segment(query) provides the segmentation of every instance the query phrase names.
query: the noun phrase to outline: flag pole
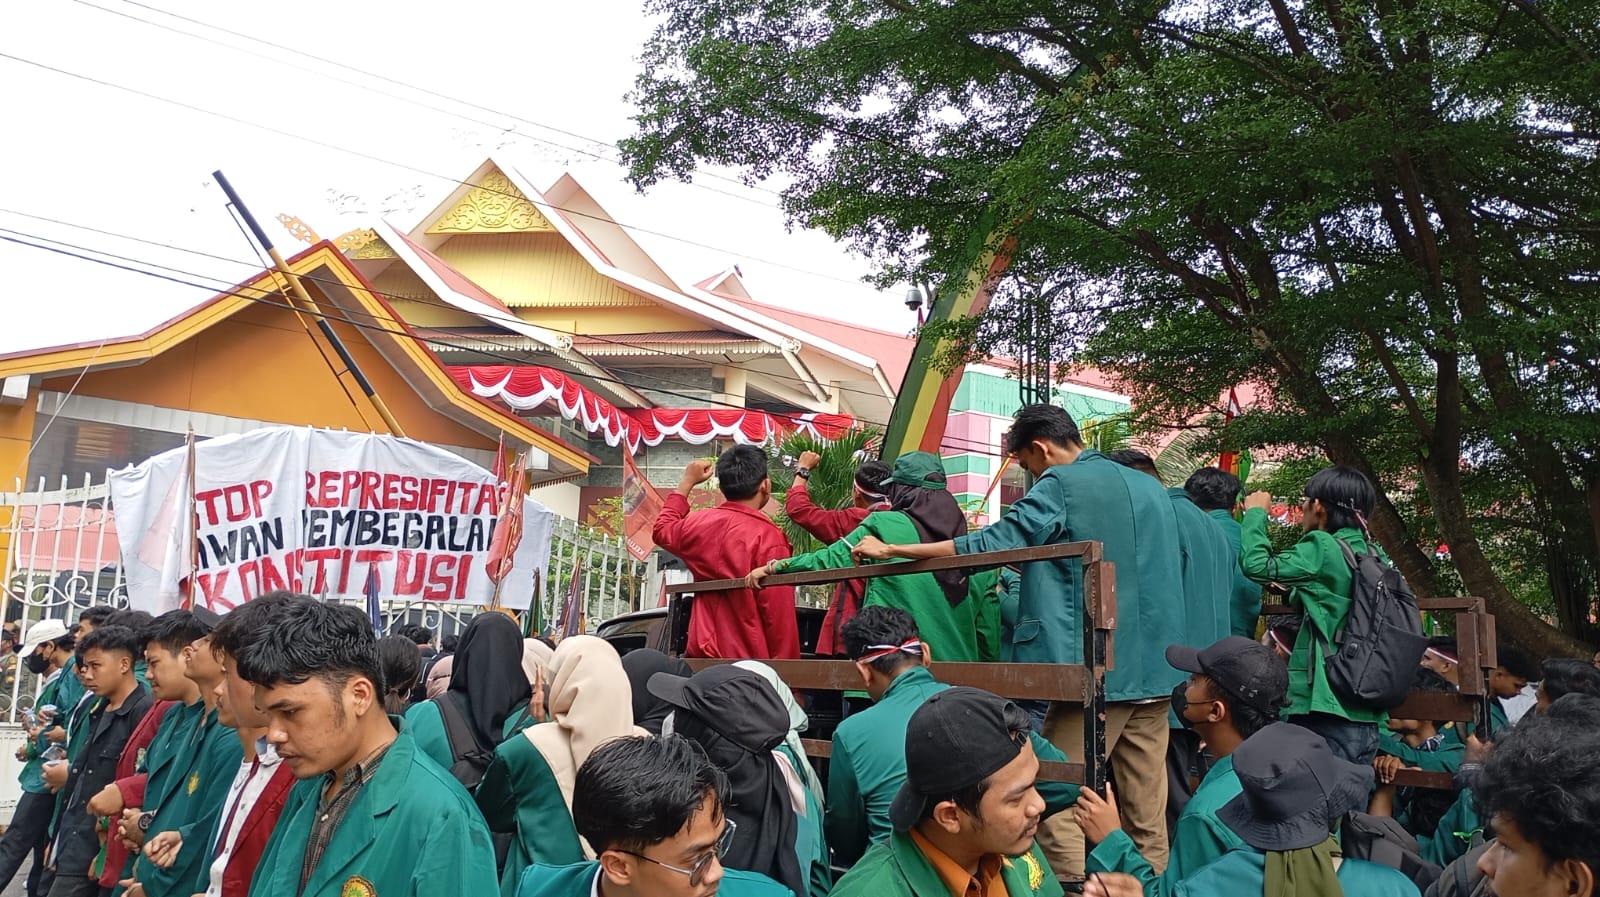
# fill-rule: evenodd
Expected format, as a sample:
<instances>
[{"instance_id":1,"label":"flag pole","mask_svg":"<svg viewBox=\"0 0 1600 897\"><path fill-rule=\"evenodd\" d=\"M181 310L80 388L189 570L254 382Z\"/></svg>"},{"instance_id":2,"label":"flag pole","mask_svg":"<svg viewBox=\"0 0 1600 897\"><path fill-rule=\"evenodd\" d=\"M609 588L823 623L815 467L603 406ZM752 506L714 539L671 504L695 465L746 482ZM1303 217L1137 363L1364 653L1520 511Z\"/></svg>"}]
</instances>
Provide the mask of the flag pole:
<instances>
[{"instance_id":1,"label":"flag pole","mask_svg":"<svg viewBox=\"0 0 1600 897\"><path fill-rule=\"evenodd\" d=\"M183 609L191 609L194 605L194 592L199 565L198 512L197 507L197 481L195 435L191 424L187 432L187 489L188 497L187 518L189 534L189 555L190 567L187 587L182 604Z\"/></svg>"}]
</instances>

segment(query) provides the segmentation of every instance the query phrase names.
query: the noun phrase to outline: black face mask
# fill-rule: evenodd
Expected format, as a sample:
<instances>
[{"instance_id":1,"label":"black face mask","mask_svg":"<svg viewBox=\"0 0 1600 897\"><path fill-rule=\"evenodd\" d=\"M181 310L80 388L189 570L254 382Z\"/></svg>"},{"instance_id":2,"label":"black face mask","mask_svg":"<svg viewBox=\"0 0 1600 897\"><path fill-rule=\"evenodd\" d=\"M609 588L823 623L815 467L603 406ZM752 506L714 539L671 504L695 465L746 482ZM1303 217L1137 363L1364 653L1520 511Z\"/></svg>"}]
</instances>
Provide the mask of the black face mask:
<instances>
[{"instance_id":1,"label":"black face mask","mask_svg":"<svg viewBox=\"0 0 1600 897\"><path fill-rule=\"evenodd\" d=\"M42 675L48 668L48 663L40 651L37 650L25 658L24 662L28 670L37 675Z\"/></svg>"},{"instance_id":2,"label":"black face mask","mask_svg":"<svg viewBox=\"0 0 1600 897\"><path fill-rule=\"evenodd\" d=\"M1188 705L1186 697L1186 690L1189 684L1186 679L1174 688L1171 699L1171 709L1183 728L1192 730L1192 724L1185 716Z\"/></svg>"}]
</instances>

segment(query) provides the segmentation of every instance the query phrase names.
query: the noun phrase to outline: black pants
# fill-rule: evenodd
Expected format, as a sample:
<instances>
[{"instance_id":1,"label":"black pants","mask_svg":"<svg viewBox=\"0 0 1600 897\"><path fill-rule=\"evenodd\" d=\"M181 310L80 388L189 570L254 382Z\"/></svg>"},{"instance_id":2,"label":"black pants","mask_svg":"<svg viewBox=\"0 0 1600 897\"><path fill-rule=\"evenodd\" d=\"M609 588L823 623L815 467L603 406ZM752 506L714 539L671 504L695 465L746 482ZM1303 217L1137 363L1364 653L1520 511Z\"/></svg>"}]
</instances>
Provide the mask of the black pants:
<instances>
[{"instance_id":1,"label":"black pants","mask_svg":"<svg viewBox=\"0 0 1600 897\"><path fill-rule=\"evenodd\" d=\"M78 874L66 875L58 874L49 893L49 897L103 897L110 894L112 889L101 887L98 880L89 878L86 874Z\"/></svg>"},{"instance_id":2,"label":"black pants","mask_svg":"<svg viewBox=\"0 0 1600 897\"><path fill-rule=\"evenodd\" d=\"M48 829L55 807L56 795L49 792L39 793L24 791L16 807L9 826L0 841L0 892L8 886L31 850L33 854L33 863L27 879L27 897L42 897L39 890L45 848L48 841Z\"/></svg>"}]
</instances>

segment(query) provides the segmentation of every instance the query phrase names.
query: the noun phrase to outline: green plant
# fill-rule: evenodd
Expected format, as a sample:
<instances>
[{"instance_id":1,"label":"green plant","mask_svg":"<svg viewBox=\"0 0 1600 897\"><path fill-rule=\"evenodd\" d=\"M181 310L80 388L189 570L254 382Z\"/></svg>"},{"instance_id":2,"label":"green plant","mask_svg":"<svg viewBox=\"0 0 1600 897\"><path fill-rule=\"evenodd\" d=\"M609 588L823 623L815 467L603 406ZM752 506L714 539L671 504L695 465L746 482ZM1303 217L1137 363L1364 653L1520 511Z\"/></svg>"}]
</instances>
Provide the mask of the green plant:
<instances>
[{"instance_id":1,"label":"green plant","mask_svg":"<svg viewBox=\"0 0 1600 897\"><path fill-rule=\"evenodd\" d=\"M806 450L818 453L822 457L808 481L807 488L811 500L821 508L841 509L852 503L854 474L861 461L872 456L882 434L876 428L855 428L829 443L806 434L796 432L768 448L773 460L770 466L774 499L781 509L794 480L793 468L785 464L785 459L797 460ZM822 543L792 521L780 510L775 518L798 555L823 547Z\"/></svg>"}]
</instances>

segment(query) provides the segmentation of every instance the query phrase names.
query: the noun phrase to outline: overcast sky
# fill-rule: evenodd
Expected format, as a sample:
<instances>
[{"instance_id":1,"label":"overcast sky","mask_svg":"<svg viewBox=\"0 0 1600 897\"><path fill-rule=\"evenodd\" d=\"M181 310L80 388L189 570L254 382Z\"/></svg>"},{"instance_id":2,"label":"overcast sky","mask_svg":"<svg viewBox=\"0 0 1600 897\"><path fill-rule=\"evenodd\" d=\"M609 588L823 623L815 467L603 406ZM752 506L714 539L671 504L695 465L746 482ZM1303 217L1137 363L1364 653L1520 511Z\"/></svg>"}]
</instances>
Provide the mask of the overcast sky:
<instances>
[{"instance_id":1,"label":"overcast sky","mask_svg":"<svg viewBox=\"0 0 1600 897\"><path fill-rule=\"evenodd\" d=\"M907 330L915 323L895 292L879 293L858 282L869 266L819 233L787 232L773 194L709 177L696 179L705 186L665 185L641 197L622 181L620 168L590 156L614 151L529 122L612 143L629 132L627 93L636 74L638 52L650 30L638 0L356 4L286 0L266 5L175 0L53 0L47 3L8 3L0 11L0 55L0 68L0 238L46 238L169 267L168 276L207 285L200 290L0 241L0 351L101 339L145 330L260 268L252 248L229 217L209 172L221 168L286 255L301 248L273 219L280 211L297 215L328 239L380 215L407 229L491 153L511 161L543 188L566 166L679 282L689 283L738 262L756 298L891 330ZM265 41L434 92L433 96L263 45ZM215 256L149 245L13 213L40 216ZM234 38L206 25L250 35Z\"/></svg>"}]
</instances>

